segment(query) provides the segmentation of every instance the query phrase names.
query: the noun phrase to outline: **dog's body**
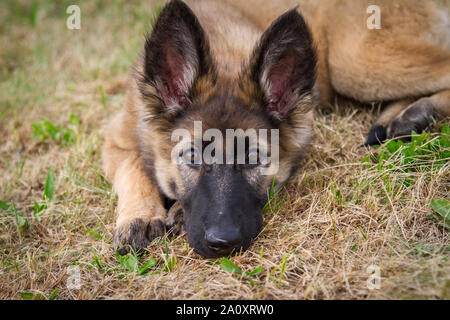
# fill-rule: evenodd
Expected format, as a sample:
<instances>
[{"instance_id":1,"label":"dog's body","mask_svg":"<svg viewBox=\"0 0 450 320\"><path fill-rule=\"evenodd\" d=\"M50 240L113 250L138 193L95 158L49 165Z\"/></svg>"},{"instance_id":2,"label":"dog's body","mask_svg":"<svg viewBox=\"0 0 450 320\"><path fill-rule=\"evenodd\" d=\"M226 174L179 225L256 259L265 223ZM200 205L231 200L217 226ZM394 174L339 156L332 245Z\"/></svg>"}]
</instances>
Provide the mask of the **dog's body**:
<instances>
[{"instance_id":1,"label":"dog's body","mask_svg":"<svg viewBox=\"0 0 450 320\"><path fill-rule=\"evenodd\" d=\"M189 241L196 251L206 257L225 255L233 249L247 248L262 226L261 211L274 177L278 188L294 174L312 139L311 126L313 109L319 103L328 103L335 93L363 102L385 101L390 102L369 133L367 144L425 129L434 119L450 116L450 22L444 11L432 2L400 1L378 1L381 11L381 29L368 29L366 25L368 1L324 1L196 0L188 3L191 10L179 0L169 3L162 12L132 75L128 88L126 105L111 122L107 131L103 157L105 171L119 196L118 217L114 238L117 247L129 244L144 249L152 239L164 233L167 216L164 199L178 200L178 209L182 208ZM274 175L259 175L256 166L222 165L200 166L175 164L171 159L174 144L171 140L171 131L181 128L193 132L193 122L201 120L204 129L278 129L280 133L279 171ZM295 10L282 14L297 5L312 33Z\"/></svg>"},{"instance_id":2,"label":"dog's body","mask_svg":"<svg viewBox=\"0 0 450 320\"><path fill-rule=\"evenodd\" d=\"M318 56L318 88L320 92L320 102L325 105L337 94L365 103L374 102L393 102L385 108L385 112L376 122L369 135L367 143L374 144L385 138L411 134L411 130L422 131L429 123L428 117L433 113L427 105L432 104L441 117L448 117L450 113L449 99L450 77L450 18L449 8L440 7L437 2L408 0L394 1L387 0L375 1L356 1L334 0L325 1L301 0L266 1L263 6L259 0L242 1L224 0L235 6L263 29L287 9L299 5L299 9L310 27L316 44ZM380 9L381 29L369 29L366 22L372 15L366 10L375 3ZM412 104L425 96L432 96L412 106Z\"/></svg>"}]
</instances>

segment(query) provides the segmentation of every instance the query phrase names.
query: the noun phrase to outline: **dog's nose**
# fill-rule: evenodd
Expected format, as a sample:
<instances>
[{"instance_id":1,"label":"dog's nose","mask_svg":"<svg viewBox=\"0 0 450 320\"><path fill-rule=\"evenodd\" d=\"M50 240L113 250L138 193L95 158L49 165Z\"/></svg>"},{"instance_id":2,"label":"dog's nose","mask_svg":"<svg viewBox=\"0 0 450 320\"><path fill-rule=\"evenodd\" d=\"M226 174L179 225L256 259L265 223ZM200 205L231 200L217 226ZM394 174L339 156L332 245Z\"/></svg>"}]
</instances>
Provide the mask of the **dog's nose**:
<instances>
[{"instance_id":1,"label":"dog's nose","mask_svg":"<svg viewBox=\"0 0 450 320\"><path fill-rule=\"evenodd\" d=\"M210 249L218 254L222 255L226 255L230 253L233 249L237 248L241 245L242 241L242 236L239 228L230 228L223 231L213 230L207 231L205 234L205 240L208 247Z\"/></svg>"}]
</instances>

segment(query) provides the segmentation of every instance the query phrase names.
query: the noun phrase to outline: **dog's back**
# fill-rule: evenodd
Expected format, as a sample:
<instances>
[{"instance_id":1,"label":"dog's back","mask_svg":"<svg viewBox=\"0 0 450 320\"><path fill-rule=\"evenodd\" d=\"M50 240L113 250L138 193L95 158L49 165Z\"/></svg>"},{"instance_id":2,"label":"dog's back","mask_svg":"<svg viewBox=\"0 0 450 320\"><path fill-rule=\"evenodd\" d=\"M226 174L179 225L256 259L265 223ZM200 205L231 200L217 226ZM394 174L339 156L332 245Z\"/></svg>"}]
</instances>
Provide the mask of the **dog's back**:
<instances>
[{"instance_id":1,"label":"dog's back","mask_svg":"<svg viewBox=\"0 0 450 320\"><path fill-rule=\"evenodd\" d=\"M222 1L263 30L277 17L287 10L296 7L303 16L311 29L319 57L318 75L323 103L328 102L333 92L364 102L394 100L431 94L450 87L450 28L449 9L431 1L402 0L398 1L382 0L375 3L380 9L381 29L369 29L366 24L372 12L367 10L372 3L368 0L334 0L326 1L304 0L283 0L279 1L257 0L239 1L235 0ZM208 1L208 6L215 7L215 1Z\"/></svg>"},{"instance_id":2,"label":"dog's back","mask_svg":"<svg viewBox=\"0 0 450 320\"><path fill-rule=\"evenodd\" d=\"M303 16L311 29L318 57L316 90L319 94L321 104L328 104L336 94L362 102L391 102L370 130L366 144L375 144L389 137L409 135L412 130L419 132L430 126L435 119L450 117L450 6L443 6L442 1L388 0L377 1L375 6L378 12L373 12L373 3L368 0L333 0L327 1L305 0L282 0L278 1L260 0L223 0L231 7L261 29L265 29L278 16L287 10L296 7ZM375 28L371 28L368 23L373 14L379 14L379 25ZM209 6L214 7L215 1L210 1Z\"/></svg>"}]
</instances>

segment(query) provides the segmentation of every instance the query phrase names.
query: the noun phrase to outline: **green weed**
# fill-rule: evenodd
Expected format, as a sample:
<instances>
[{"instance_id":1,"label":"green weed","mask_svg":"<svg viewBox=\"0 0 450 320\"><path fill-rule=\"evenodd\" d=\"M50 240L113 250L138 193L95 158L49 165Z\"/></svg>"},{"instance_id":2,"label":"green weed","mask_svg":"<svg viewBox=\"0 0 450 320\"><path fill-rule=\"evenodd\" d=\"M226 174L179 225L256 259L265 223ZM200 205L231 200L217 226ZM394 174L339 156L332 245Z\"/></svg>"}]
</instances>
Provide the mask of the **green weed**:
<instances>
[{"instance_id":1,"label":"green weed","mask_svg":"<svg viewBox=\"0 0 450 320\"><path fill-rule=\"evenodd\" d=\"M222 258L219 260L220 264L220 268L225 271L227 272L234 273L240 275L248 281L253 288L255 284L253 279L252 278L261 273L263 269L262 266L260 266L256 268L251 271L243 271L227 258Z\"/></svg>"},{"instance_id":2,"label":"green weed","mask_svg":"<svg viewBox=\"0 0 450 320\"><path fill-rule=\"evenodd\" d=\"M69 121L69 125L66 127L59 127L57 126L47 119L42 118L38 121L32 123L33 134L32 138L39 141L46 142L49 140L53 141L64 146L69 146L75 143L76 139L76 133L78 129L79 123L79 118L75 115L71 114Z\"/></svg>"}]
</instances>

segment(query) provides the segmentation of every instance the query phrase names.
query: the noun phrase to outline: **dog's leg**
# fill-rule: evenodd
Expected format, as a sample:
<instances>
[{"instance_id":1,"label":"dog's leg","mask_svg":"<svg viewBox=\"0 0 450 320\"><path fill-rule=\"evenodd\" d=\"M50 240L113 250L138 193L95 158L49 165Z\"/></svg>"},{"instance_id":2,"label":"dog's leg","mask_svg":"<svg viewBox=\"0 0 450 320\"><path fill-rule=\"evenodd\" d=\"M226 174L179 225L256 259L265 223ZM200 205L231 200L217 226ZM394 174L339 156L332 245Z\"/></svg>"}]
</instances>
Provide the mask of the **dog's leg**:
<instances>
[{"instance_id":1,"label":"dog's leg","mask_svg":"<svg viewBox=\"0 0 450 320\"><path fill-rule=\"evenodd\" d=\"M366 141L363 145L374 145L379 144L384 141L387 137L386 130L392 120L402 111L408 107L408 105L414 100L406 99L391 103L385 107L380 115L375 122L375 123L370 130Z\"/></svg>"},{"instance_id":2,"label":"dog's leg","mask_svg":"<svg viewBox=\"0 0 450 320\"><path fill-rule=\"evenodd\" d=\"M106 142L103 151L103 161L104 169L109 180L113 183L113 187L118 196L118 216L114 233L113 246L119 249L119 254L126 254L131 244L137 251L147 247L151 240L164 234L165 218L166 214L160 193L157 187L144 172L141 158L137 151L134 120L130 114L124 110L111 122L106 135Z\"/></svg>"},{"instance_id":3,"label":"dog's leg","mask_svg":"<svg viewBox=\"0 0 450 320\"><path fill-rule=\"evenodd\" d=\"M422 98L411 104L393 119L389 124L386 131L388 138L407 136L413 131L420 133L428 128L436 120L442 119L450 117L450 88L437 93L429 97Z\"/></svg>"},{"instance_id":4,"label":"dog's leg","mask_svg":"<svg viewBox=\"0 0 450 320\"><path fill-rule=\"evenodd\" d=\"M365 145L372 145L381 143L385 139L390 138L406 136L410 135L412 131L419 133L426 129L436 120L443 119L450 116L450 89L439 92L429 97L425 97L415 101L408 99L395 102L387 106L371 128Z\"/></svg>"}]
</instances>

